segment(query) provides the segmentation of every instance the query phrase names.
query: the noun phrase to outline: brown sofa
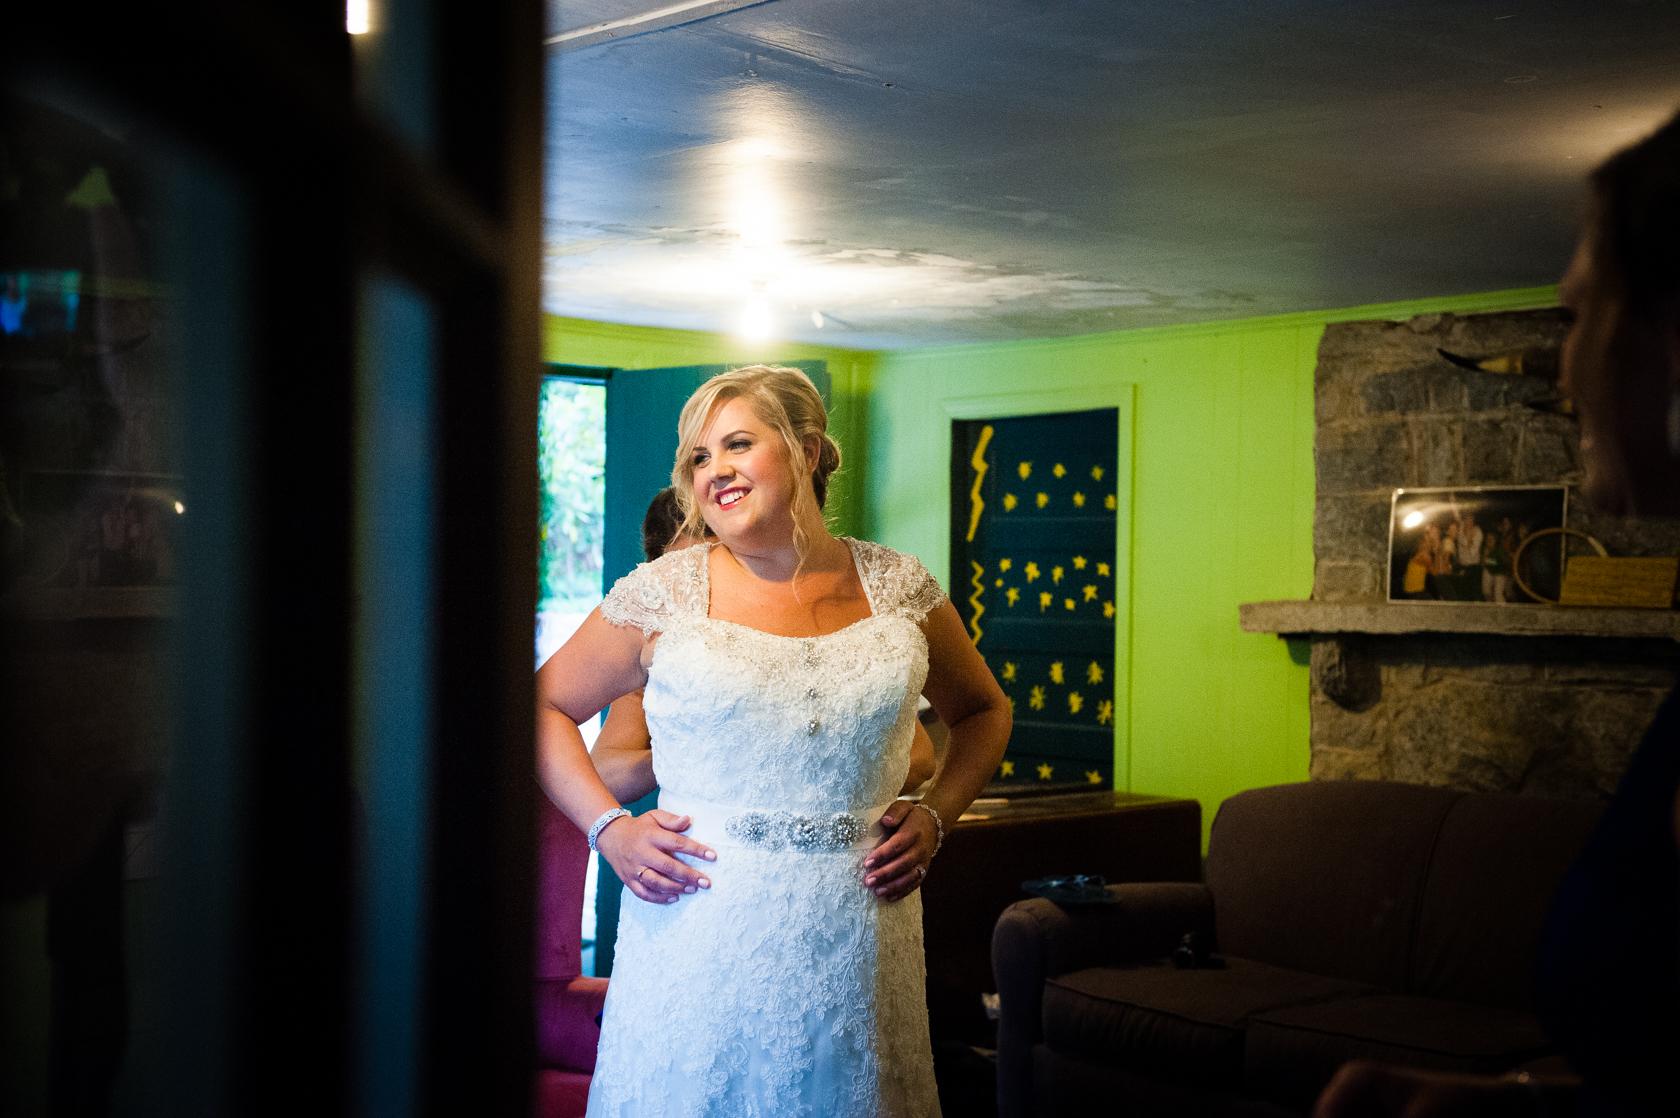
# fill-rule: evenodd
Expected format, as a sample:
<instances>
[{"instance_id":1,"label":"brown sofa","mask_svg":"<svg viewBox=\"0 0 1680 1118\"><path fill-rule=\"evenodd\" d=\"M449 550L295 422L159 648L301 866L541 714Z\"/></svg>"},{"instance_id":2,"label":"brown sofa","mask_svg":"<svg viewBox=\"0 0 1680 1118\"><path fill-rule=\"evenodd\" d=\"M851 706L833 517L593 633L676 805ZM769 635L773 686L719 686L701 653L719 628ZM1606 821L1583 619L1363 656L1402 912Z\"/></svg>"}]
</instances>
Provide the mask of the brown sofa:
<instances>
[{"instance_id":1,"label":"brown sofa","mask_svg":"<svg viewBox=\"0 0 1680 1118\"><path fill-rule=\"evenodd\" d=\"M1213 824L1203 884L1158 883L1111 886L1118 904L1065 909L1038 898L1006 909L993 934L993 964L1001 1000L998 1042L998 1098L1001 1118L1062 1114L1091 1105L1138 1114L1300 1114L1342 1063L1357 1056L1432 1068L1488 1072L1561 1069L1533 1017L1531 985L1538 935L1553 892L1595 823L1602 805L1522 796L1460 793L1395 782L1317 782L1253 790L1225 801ZM1212 934L1223 969L1176 969L1167 957L1192 930Z\"/></svg>"}]
</instances>

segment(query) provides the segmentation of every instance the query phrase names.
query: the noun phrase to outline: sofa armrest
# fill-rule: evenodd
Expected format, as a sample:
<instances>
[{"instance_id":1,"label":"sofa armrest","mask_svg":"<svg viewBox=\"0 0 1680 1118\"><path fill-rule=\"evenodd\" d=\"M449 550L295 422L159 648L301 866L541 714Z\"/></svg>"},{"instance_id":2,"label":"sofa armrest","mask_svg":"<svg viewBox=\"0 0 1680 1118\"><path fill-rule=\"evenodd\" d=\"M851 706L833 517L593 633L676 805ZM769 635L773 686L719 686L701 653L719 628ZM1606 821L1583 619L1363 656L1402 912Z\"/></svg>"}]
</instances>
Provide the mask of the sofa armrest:
<instances>
[{"instance_id":1,"label":"sofa armrest","mask_svg":"<svg viewBox=\"0 0 1680 1118\"><path fill-rule=\"evenodd\" d=\"M593 1071L600 1032L596 1019L601 1014L608 986L608 979L589 977L538 979L535 985L536 1045L539 1066L588 1072Z\"/></svg>"},{"instance_id":2,"label":"sofa armrest","mask_svg":"<svg viewBox=\"0 0 1680 1118\"><path fill-rule=\"evenodd\" d=\"M1005 910L994 929L991 960L1000 998L997 1075L1000 1118L1024 1118L1031 1113L1032 1048L1042 1039L1042 997L1047 978L1095 966L1162 957L1171 954L1187 931L1213 932L1213 904L1206 886L1199 883L1151 882L1108 886L1119 903L1066 909L1040 898L1019 902Z\"/></svg>"}]
</instances>

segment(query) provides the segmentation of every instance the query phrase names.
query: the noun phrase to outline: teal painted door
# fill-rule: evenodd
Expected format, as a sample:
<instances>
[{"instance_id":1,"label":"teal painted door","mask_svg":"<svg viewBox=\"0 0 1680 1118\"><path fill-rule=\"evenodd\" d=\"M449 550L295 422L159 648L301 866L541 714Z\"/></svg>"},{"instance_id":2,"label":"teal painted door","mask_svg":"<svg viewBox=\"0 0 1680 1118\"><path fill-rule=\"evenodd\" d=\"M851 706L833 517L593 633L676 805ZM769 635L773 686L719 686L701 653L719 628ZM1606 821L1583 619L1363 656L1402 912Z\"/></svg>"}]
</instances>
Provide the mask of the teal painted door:
<instances>
[{"instance_id":1,"label":"teal painted door","mask_svg":"<svg viewBox=\"0 0 1680 1118\"><path fill-rule=\"evenodd\" d=\"M603 592L645 559L641 541L641 526L648 504L659 491L669 485L675 457L677 423L684 403L707 379L731 367L724 365L689 366L613 371L606 383L603 567ZM603 977L611 974L621 894L617 877L603 858L599 865L595 974ZM807 373L827 402L830 398L830 380L824 360L782 362ZM656 806L656 793L629 806L637 815Z\"/></svg>"},{"instance_id":2,"label":"teal painted door","mask_svg":"<svg viewBox=\"0 0 1680 1118\"><path fill-rule=\"evenodd\" d=\"M1114 663L1118 414L1116 408L1082 412L956 422L953 428L951 594L974 642L1012 703L1015 729L994 783L1002 789L1076 790L1114 787Z\"/></svg>"}]
</instances>

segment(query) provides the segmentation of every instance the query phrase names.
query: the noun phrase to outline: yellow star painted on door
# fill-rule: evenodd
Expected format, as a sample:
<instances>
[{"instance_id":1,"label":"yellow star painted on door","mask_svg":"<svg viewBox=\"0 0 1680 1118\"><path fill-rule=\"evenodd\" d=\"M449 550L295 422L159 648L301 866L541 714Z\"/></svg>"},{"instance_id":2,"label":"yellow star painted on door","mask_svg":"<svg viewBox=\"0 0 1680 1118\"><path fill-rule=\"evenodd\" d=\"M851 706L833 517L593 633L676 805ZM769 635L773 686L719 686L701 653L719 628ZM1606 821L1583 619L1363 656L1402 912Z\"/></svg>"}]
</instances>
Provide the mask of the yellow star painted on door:
<instances>
[{"instance_id":1,"label":"yellow star painted on door","mask_svg":"<svg viewBox=\"0 0 1680 1118\"><path fill-rule=\"evenodd\" d=\"M1018 467L1018 475L1023 479L1030 477L1032 465L1031 461L1021 461Z\"/></svg>"},{"instance_id":2,"label":"yellow star painted on door","mask_svg":"<svg viewBox=\"0 0 1680 1118\"><path fill-rule=\"evenodd\" d=\"M1112 619L1115 615L1116 611L1112 601L1105 601L1103 604L1103 614L1105 619Z\"/></svg>"},{"instance_id":3,"label":"yellow star painted on door","mask_svg":"<svg viewBox=\"0 0 1680 1118\"><path fill-rule=\"evenodd\" d=\"M1014 509L1018 503L1018 499L1011 493L1006 492L1003 497L1003 504L1005 511L1010 511Z\"/></svg>"},{"instance_id":4,"label":"yellow star painted on door","mask_svg":"<svg viewBox=\"0 0 1680 1118\"><path fill-rule=\"evenodd\" d=\"M1002 676L1002 680L1008 682L1014 682L1017 678L1017 667L1015 663L1006 661L1003 667Z\"/></svg>"},{"instance_id":5,"label":"yellow star painted on door","mask_svg":"<svg viewBox=\"0 0 1680 1118\"><path fill-rule=\"evenodd\" d=\"M1086 499L1082 492L1075 491L1072 495L1072 500L1075 507L1083 507Z\"/></svg>"},{"instance_id":6,"label":"yellow star painted on door","mask_svg":"<svg viewBox=\"0 0 1680 1118\"><path fill-rule=\"evenodd\" d=\"M1109 510L1116 510L1117 506L1116 496L1113 494L1105 495L1104 502L1105 508Z\"/></svg>"},{"instance_id":7,"label":"yellow star painted on door","mask_svg":"<svg viewBox=\"0 0 1680 1118\"><path fill-rule=\"evenodd\" d=\"M999 570L1007 572L1013 568L1012 559L1005 557L999 560Z\"/></svg>"},{"instance_id":8,"label":"yellow star painted on door","mask_svg":"<svg viewBox=\"0 0 1680 1118\"><path fill-rule=\"evenodd\" d=\"M1041 575L1041 573L1035 561L1029 561L1026 565L1024 570L1025 576L1029 584Z\"/></svg>"},{"instance_id":9,"label":"yellow star painted on door","mask_svg":"<svg viewBox=\"0 0 1680 1118\"><path fill-rule=\"evenodd\" d=\"M1088 561L1085 557L1076 555L1071 559L1075 570L1083 570L1086 568Z\"/></svg>"},{"instance_id":10,"label":"yellow star painted on door","mask_svg":"<svg viewBox=\"0 0 1680 1118\"><path fill-rule=\"evenodd\" d=\"M1060 685L1064 683L1064 663L1059 661L1051 664L1049 670L1050 679L1054 683Z\"/></svg>"},{"instance_id":11,"label":"yellow star painted on door","mask_svg":"<svg viewBox=\"0 0 1680 1118\"><path fill-rule=\"evenodd\" d=\"M1059 478L1064 477L1067 471L1061 463L1056 463L1053 467L1052 472L1055 477Z\"/></svg>"},{"instance_id":12,"label":"yellow star painted on door","mask_svg":"<svg viewBox=\"0 0 1680 1118\"><path fill-rule=\"evenodd\" d=\"M1102 683L1104 679L1104 673L1100 664L1095 661L1091 661L1086 670L1086 678L1088 683L1094 685Z\"/></svg>"},{"instance_id":13,"label":"yellow star painted on door","mask_svg":"<svg viewBox=\"0 0 1680 1118\"><path fill-rule=\"evenodd\" d=\"M1058 584L1064 573L1064 568L1058 565L1053 567L1051 573L1053 584Z\"/></svg>"},{"instance_id":14,"label":"yellow star painted on door","mask_svg":"<svg viewBox=\"0 0 1680 1118\"><path fill-rule=\"evenodd\" d=\"M1079 692L1075 691L1069 693L1067 697L1070 713L1074 714L1078 714L1082 708L1084 701L1082 696Z\"/></svg>"},{"instance_id":15,"label":"yellow star painted on door","mask_svg":"<svg viewBox=\"0 0 1680 1118\"><path fill-rule=\"evenodd\" d=\"M1091 477L1095 480L1101 480L1104 473L1102 466L1093 466L1091 470Z\"/></svg>"},{"instance_id":16,"label":"yellow star painted on door","mask_svg":"<svg viewBox=\"0 0 1680 1118\"><path fill-rule=\"evenodd\" d=\"M1016 699L1012 696L1006 696L1012 715L1016 708Z\"/></svg>"},{"instance_id":17,"label":"yellow star painted on door","mask_svg":"<svg viewBox=\"0 0 1680 1118\"><path fill-rule=\"evenodd\" d=\"M1004 585L1004 581L1002 578L998 578L995 582L995 588L1002 588Z\"/></svg>"},{"instance_id":18,"label":"yellow star painted on door","mask_svg":"<svg viewBox=\"0 0 1680 1118\"><path fill-rule=\"evenodd\" d=\"M1006 590L1006 598L1008 606L1013 607L1018 599L1020 593L1018 588L1011 587Z\"/></svg>"},{"instance_id":19,"label":"yellow star painted on door","mask_svg":"<svg viewBox=\"0 0 1680 1118\"><path fill-rule=\"evenodd\" d=\"M1053 595L1049 592L1041 592L1039 596L1039 601L1041 612L1046 611L1053 599Z\"/></svg>"},{"instance_id":20,"label":"yellow star painted on door","mask_svg":"<svg viewBox=\"0 0 1680 1118\"><path fill-rule=\"evenodd\" d=\"M1110 574L1110 565L1104 562L1099 562L1097 566L1097 575L1100 577L1108 577Z\"/></svg>"},{"instance_id":21,"label":"yellow star painted on door","mask_svg":"<svg viewBox=\"0 0 1680 1118\"><path fill-rule=\"evenodd\" d=\"M1001 763L1001 775L1004 777L1012 777L1014 774L1014 762L1006 760Z\"/></svg>"},{"instance_id":22,"label":"yellow star painted on door","mask_svg":"<svg viewBox=\"0 0 1680 1118\"><path fill-rule=\"evenodd\" d=\"M1064 598L1064 605L1066 610L1071 611L1076 608L1076 604L1073 598Z\"/></svg>"},{"instance_id":23,"label":"yellow star painted on door","mask_svg":"<svg viewBox=\"0 0 1680 1118\"><path fill-rule=\"evenodd\" d=\"M1113 717L1113 705L1112 701L1106 700L1098 700L1096 719L1100 724L1108 724L1112 723Z\"/></svg>"},{"instance_id":24,"label":"yellow star painted on door","mask_svg":"<svg viewBox=\"0 0 1680 1118\"><path fill-rule=\"evenodd\" d=\"M1041 780L1051 780L1053 773L1053 767L1046 763L1042 763L1037 766L1038 775Z\"/></svg>"},{"instance_id":25,"label":"yellow star painted on door","mask_svg":"<svg viewBox=\"0 0 1680 1118\"><path fill-rule=\"evenodd\" d=\"M1035 500L1037 507L1042 508L1046 507L1049 502L1049 498L1047 494L1043 492L1039 492L1036 496Z\"/></svg>"},{"instance_id":26,"label":"yellow star painted on door","mask_svg":"<svg viewBox=\"0 0 1680 1118\"><path fill-rule=\"evenodd\" d=\"M1086 770L1085 775L1088 782L1094 785L1102 783L1100 773L1096 770Z\"/></svg>"},{"instance_id":27,"label":"yellow star painted on door","mask_svg":"<svg viewBox=\"0 0 1680 1118\"><path fill-rule=\"evenodd\" d=\"M1098 596L1098 588L1094 585L1088 584L1083 587L1083 601L1095 601ZM998 584L1001 585L1001 579Z\"/></svg>"},{"instance_id":28,"label":"yellow star painted on door","mask_svg":"<svg viewBox=\"0 0 1680 1118\"><path fill-rule=\"evenodd\" d=\"M1042 685L1035 685L1032 689L1029 698L1029 707L1034 710L1042 710L1045 705L1045 693Z\"/></svg>"}]
</instances>

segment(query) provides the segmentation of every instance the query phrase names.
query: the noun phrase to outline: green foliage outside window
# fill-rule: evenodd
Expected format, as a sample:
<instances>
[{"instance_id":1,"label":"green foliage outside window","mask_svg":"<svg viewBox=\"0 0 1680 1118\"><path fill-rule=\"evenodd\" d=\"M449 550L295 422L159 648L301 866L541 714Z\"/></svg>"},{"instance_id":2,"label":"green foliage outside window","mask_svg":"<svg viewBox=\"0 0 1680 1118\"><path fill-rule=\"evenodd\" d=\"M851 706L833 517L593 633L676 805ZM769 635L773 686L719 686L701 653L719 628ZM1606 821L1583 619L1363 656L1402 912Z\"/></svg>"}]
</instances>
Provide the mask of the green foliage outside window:
<instances>
[{"instance_id":1,"label":"green foliage outside window","mask_svg":"<svg viewBox=\"0 0 1680 1118\"><path fill-rule=\"evenodd\" d=\"M604 387L546 378L543 385L539 418L539 451L541 482L541 517L540 610L583 613L600 603L602 591L604 492Z\"/></svg>"}]
</instances>

